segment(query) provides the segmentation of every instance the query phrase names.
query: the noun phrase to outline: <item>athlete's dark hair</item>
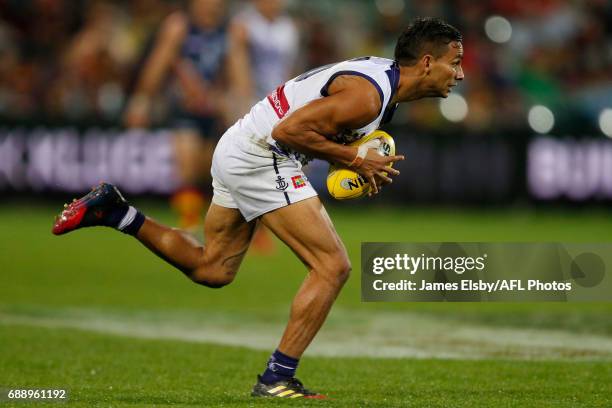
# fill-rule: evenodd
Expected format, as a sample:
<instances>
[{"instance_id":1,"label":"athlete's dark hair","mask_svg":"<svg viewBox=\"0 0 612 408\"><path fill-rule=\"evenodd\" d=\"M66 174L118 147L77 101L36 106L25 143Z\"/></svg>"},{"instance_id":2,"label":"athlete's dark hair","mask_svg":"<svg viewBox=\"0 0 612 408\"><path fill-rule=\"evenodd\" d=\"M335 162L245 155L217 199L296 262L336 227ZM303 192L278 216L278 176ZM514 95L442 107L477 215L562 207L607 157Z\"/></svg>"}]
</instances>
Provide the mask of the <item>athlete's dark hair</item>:
<instances>
[{"instance_id":1,"label":"athlete's dark hair","mask_svg":"<svg viewBox=\"0 0 612 408\"><path fill-rule=\"evenodd\" d=\"M402 32L396 44L394 58L401 65L413 65L424 55L428 53L437 58L443 55L446 51L446 45L453 41L462 41L462 35L456 28L445 22L437 18L417 18Z\"/></svg>"}]
</instances>

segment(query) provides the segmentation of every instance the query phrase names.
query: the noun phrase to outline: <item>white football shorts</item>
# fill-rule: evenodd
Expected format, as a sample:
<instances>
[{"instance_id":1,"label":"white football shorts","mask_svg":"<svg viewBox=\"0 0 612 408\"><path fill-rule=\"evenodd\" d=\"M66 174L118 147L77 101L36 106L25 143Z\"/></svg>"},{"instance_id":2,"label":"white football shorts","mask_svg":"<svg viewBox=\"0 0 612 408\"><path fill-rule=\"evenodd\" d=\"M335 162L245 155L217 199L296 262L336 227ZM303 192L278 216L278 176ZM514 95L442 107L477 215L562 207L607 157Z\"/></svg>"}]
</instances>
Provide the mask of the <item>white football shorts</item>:
<instances>
[{"instance_id":1,"label":"white football shorts","mask_svg":"<svg viewBox=\"0 0 612 408\"><path fill-rule=\"evenodd\" d=\"M230 128L219 141L214 152L211 171L213 188L214 192L212 202L220 206L228 208L237 208L248 222L266 213L317 195L302 170L301 163L293 159L286 157L257 145L249 139L248 135L241 134L241 130Z\"/></svg>"}]
</instances>

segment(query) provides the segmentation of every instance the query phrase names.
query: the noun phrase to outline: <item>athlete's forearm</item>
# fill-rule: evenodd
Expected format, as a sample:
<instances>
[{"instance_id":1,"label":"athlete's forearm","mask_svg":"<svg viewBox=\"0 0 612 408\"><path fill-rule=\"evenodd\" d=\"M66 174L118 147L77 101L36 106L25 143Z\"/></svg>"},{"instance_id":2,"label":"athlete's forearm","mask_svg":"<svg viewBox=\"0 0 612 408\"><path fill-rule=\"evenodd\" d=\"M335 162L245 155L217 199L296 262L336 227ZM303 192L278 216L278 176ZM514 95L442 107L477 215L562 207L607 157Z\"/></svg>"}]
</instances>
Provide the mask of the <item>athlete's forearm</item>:
<instances>
[{"instance_id":1,"label":"athlete's forearm","mask_svg":"<svg viewBox=\"0 0 612 408\"><path fill-rule=\"evenodd\" d=\"M177 12L167 17L164 21L152 52L145 63L139 82L137 84L134 94L141 97L152 98L159 90L164 80L178 59L181 45L186 35L187 29L187 18L181 13Z\"/></svg>"},{"instance_id":2,"label":"athlete's forearm","mask_svg":"<svg viewBox=\"0 0 612 408\"><path fill-rule=\"evenodd\" d=\"M176 56L176 51L172 50L160 49L162 50L156 50L146 63L142 72L142 76L137 84L134 95L141 97L151 98L155 96L159 90L162 82L170 70L173 60Z\"/></svg>"},{"instance_id":3,"label":"athlete's forearm","mask_svg":"<svg viewBox=\"0 0 612 408\"><path fill-rule=\"evenodd\" d=\"M357 154L357 148L343 145L329 140L328 138L314 131L310 130L297 131L281 127L276 127L272 133L272 138L284 145L290 148L313 157L340 164L347 166L352 163Z\"/></svg>"}]
</instances>

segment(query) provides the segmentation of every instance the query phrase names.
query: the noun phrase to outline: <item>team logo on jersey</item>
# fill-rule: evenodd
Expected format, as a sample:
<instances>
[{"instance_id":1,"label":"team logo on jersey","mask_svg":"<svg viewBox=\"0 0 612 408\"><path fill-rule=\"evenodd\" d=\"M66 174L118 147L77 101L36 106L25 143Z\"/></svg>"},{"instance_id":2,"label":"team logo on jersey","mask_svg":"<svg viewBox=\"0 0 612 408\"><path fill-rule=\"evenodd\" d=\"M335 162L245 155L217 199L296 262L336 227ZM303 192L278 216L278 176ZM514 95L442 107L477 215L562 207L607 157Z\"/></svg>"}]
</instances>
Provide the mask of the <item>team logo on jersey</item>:
<instances>
[{"instance_id":1,"label":"team logo on jersey","mask_svg":"<svg viewBox=\"0 0 612 408\"><path fill-rule=\"evenodd\" d=\"M279 175L278 175L276 179L276 189L282 191L286 190L287 189L289 185L285 180L285 178Z\"/></svg>"},{"instance_id":2,"label":"team logo on jersey","mask_svg":"<svg viewBox=\"0 0 612 408\"><path fill-rule=\"evenodd\" d=\"M296 175L291 178L292 183L294 188L297 189L301 188L306 186L306 182L303 176L301 175Z\"/></svg>"}]
</instances>

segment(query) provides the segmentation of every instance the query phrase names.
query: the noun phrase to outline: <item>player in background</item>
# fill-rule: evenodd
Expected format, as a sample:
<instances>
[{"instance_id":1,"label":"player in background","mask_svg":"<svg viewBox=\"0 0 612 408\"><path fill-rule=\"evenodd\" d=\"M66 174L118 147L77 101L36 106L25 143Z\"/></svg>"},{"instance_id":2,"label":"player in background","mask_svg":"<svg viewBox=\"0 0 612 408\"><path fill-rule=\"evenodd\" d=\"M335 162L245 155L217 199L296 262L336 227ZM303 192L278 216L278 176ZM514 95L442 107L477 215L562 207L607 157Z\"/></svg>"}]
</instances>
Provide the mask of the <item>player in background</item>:
<instances>
[{"instance_id":1,"label":"player in background","mask_svg":"<svg viewBox=\"0 0 612 408\"><path fill-rule=\"evenodd\" d=\"M390 183L400 171L386 166L390 163L403 160L403 156L381 156L375 151L346 145L362 138L390 120L398 104L428 97L447 97L452 89L464 76L461 65L463 50L461 34L453 27L438 19L416 19L400 36L396 44L394 60L375 57L362 57L318 68L286 82L256 104L249 113L227 130L216 147L212 167L214 195L205 220L205 244L201 245L181 231L163 226L129 205L114 186L103 183L87 195L67 206L54 223L53 233L59 235L79 228L100 225L109 226L135 237L145 246L197 283L218 289L233 281L250 243L257 220L262 222L293 251L304 264L308 272L291 305L289 320L282 338L252 390L252 395L285 398L324 398L321 394L307 390L295 376L299 360L321 327L351 270L348 254L318 196L302 172L301 165L315 157L353 169L370 182L373 194L377 194L381 185Z\"/></svg>"},{"instance_id":2,"label":"player in background","mask_svg":"<svg viewBox=\"0 0 612 408\"><path fill-rule=\"evenodd\" d=\"M263 98L279 85L294 75L299 43L298 29L292 18L285 13L285 0L250 0L246 7L233 18L231 24L230 39L231 49L230 62L231 92L241 105L236 111L234 120L240 117L249 110L253 103Z\"/></svg>"},{"instance_id":3,"label":"player in background","mask_svg":"<svg viewBox=\"0 0 612 408\"><path fill-rule=\"evenodd\" d=\"M171 123L175 130L173 139L180 182L180 187L171 200L172 206L179 212L181 228L191 229L200 225L206 202L201 189L210 185L210 168L214 147L225 126L223 122L223 99L227 81L224 75L227 60L228 28L225 13L225 2L221 0L190 0L186 11L177 11L166 17L162 24L152 49L146 60L133 94L128 103L124 119L126 126L134 128L149 127L154 121L155 101L168 79L171 79Z\"/></svg>"},{"instance_id":4,"label":"player in background","mask_svg":"<svg viewBox=\"0 0 612 408\"><path fill-rule=\"evenodd\" d=\"M295 71L296 59L298 53L299 41L298 29L291 17L286 14L286 0L250 0L246 7L231 20L230 45L231 50L229 59L230 89L233 103L227 105L233 109L229 114L231 123L246 113L255 102L263 98L281 83L292 77ZM253 240L255 248L261 253L273 253L274 243L271 238L268 229L261 224L256 230Z\"/></svg>"}]
</instances>

